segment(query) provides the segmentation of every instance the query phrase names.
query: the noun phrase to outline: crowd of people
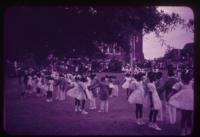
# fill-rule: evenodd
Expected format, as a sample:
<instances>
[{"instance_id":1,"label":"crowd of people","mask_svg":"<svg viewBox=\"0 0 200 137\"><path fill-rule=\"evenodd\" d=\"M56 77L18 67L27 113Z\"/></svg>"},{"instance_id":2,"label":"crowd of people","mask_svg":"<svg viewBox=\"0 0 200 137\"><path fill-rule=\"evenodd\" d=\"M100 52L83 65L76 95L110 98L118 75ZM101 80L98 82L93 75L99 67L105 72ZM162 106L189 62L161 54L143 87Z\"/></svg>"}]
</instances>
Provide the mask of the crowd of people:
<instances>
[{"instance_id":1,"label":"crowd of people","mask_svg":"<svg viewBox=\"0 0 200 137\"><path fill-rule=\"evenodd\" d=\"M28 94L36 94L37 97L45 96L48 103L52 102L56 100L62 101L66 99L66 95L74 99L74 112L80 112L84 115L88 114L87 109L96 110L101 113L109 113L109 101L113 96L117 97L120 91L120 87L126 92L127 102L135 105L136 124L141 125L146 123L143 119L143 112L145 101L148 102L148 106L150 110L149 117L148 127L157 130L162 130L157 124L157 118L167 122L166 117L168 115L170 124L174 124L176 121L176 111L177 109L181 111L181 134L186 135L191 133L192 123L194 95L194 89L193 84L194 82L192 69L186 68L180 68L168 67L167 72L167 79L164 79L162 69L158 67L151 67L148 69L141 67L134 67L133 72L124 70L124 81L119 81L114 75L106 75L99 78L90 64L87 64L88 60L87 59L83 62L77 60L74 66L70 61L65 62L61 61L58 63L51 63L45 67L35 68L36 69L28 68L21 69L18 73L21 96L23 99ZM98 110L96 102L98 98L100 101L100 107ZM89 108L86 108L86 101L89 101Z\"/></svg>"}]
</instances>

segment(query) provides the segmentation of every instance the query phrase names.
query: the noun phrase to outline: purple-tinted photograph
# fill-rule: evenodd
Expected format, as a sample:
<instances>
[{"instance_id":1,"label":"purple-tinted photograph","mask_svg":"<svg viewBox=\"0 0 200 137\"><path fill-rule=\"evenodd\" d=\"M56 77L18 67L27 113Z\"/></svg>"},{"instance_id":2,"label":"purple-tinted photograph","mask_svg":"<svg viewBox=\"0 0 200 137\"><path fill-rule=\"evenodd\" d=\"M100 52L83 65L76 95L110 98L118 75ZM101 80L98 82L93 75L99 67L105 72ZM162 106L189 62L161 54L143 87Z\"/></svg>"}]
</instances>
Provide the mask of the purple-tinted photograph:
<instances>
[{"instance_id":1,"label":"purple-tinted photograph","mask_svg":"<svg viewBox=\"0 0 200 137\"><path fill-rule=\"evenodd\" d=\"M4 61L3 126L5 132L10 135L126 135L136 136L149 135L184 136L193 134L194 120L193 121L194 110L194 16L191 8L182 6L67 6L12 6L7 8L4 13Z\"/></svg>"}]
</instances>

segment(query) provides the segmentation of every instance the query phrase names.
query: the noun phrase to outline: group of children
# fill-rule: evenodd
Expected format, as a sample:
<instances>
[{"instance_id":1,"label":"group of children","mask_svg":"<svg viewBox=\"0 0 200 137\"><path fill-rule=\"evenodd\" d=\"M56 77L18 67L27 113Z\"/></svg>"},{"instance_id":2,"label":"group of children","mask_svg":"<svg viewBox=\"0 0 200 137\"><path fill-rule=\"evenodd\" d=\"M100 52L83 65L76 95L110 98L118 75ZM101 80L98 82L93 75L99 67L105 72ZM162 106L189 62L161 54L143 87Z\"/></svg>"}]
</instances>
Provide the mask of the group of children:
<instances>
[{"instance_id":1,"label":"group of children","mask_svg":"<svg viewBox=\"0 0 200 137\"><path fill-rule=\"evenodd\" d=\"M88 114L88 113L85 109L85 105L86 101L89 101L89 109L93 110L97 109L96 102L96 100L97 96L100 100L100 107L99 112L108 112L108 99L109 97L118 96L118 85L115 76L105 76L103 77L99 80L97 76L94 74L85 73L81 74L76 73L70 74L72 73L62 73L58 71L54 70L44 70L36 71L29 69L23 71L22 72L19 78L21 95L23 99L27 94L35 93L38 96L45 96L46 98L46 102L52 102L54 99L54 94L55 96L55 100L59 100L61 101L65 100L67 95L68 96L74 98L75 102L75 112L81 111L81 114Z\"/></svg>"},{"instance_id":2,"label":"group of children","mask_svg":"<svg viewBox=\"0 0 200 137\"><path fill-rule=\"evenodd\" d=\"M151 71L147 73L141 72L132 75L128 74L125 77L125 81L122 85L122 89L123 87L127 93L128 102L131 104L135 104L135 109L136 122L139 126L145 124L142 118L143 116L143 108L145 101L149 100L149 106L150 110L149 115L149 122L148 127L157 130L162 130L156 123L158 115L160 119L166 121L166 117L164 120L164 116L168 115L170 123L173 124L176 122L176 110L180 110L181 114L181 135L187 135L191 133L192 123L192 118L194 98L193 80L191 71L186 69L181 72L180 78L177 77L173 69L168 69L168 76L166 80L164 80L163 75L161 71Z\"/></svg>"},{"instance_id":3,"label":"group of children","mask_svg":"<svg viewBox=\"0 0 200 137\"><path fill-rule=\"evenodd\" d=\"M191 133L192 123L193 101L193 82L192 77L190 71L186 70L181 73L180 78L175 77L173 70L169 70L167 80L163 80L162 72L155 72L151 71L147 73L147 72L142 71L132 74L126 74L125 79L121 86L127 93L127 99L130 104L135 104L136 109L135 114L136 118L136 122L139 126L145 124L143 117L143 108L145 100L148 99L149 101L149 106L150 110L149 115L149 122L148 127L157 130L162 130L157 124L156 125L158 114L162 120L164 116L169 115L169 120L172 125L176 122L176 109L179 109L181 112L181 127L182 129L181 134L184 135ZM115 76L105 76L99 79L95 74L87 74L87 73L80 75L81 74L60 73L57 71L48 71L44 70L38 71L31 71L25 70L23 74L20 77L19 81L21 86L22 96L23 98L27 93L31 93L35 92L37 96L46 96L46 102L53 102L53 92L57 93L56 94L56 100L65 100L66 96L67 95L74 98L75 104L75 112L81 112L81 114L89 114L86 110L85 105L86 101L89 101L89 109L93 110L97 109L96 100L98 97L100 101L100 107L98 112L108 112L109 106L109 98L113 96L118 96L119 87L120 85ZM164 113L163 108L167 109Z\"/></svg>"}]
</instances>

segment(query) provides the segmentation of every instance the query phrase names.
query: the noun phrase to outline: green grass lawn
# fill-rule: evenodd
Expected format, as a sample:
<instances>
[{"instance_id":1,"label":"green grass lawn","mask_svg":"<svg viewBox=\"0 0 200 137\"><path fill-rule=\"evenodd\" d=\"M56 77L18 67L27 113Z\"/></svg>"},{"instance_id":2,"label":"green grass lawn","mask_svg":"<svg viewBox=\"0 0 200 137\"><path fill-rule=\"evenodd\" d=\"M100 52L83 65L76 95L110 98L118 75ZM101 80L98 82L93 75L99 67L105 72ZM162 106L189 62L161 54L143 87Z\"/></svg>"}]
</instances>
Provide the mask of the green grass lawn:
<instances>
[{"instance_id":1,"label":"green grass lawn","mask_svg":"<svg viewBox=\"0 0 200 137\"><path fill-rule=\"evenodd\" d=\"M119 97L114 97L110 98L109 103L109 113L98 113L96 109L92 111L88 110L89 114L87 115L82 115L79 113L74 112L74 100L68 96L65 101L55 101L51 103L45 102L45 97L38 97L34 94L28 95L23 99L20 98L20 91L18 91L18 87L16 79L6 79L4 87L4 126L5 132L9 134L30 135L178 135L180 131L179 127L179 123L174 125L166 124L163 122L157 122L163 130L161 131L157 131L149 129L147 125L139 126L135 124L135 106L128 103L126 97L126 92L120 88ZM149 109L146 105L144 108L144 118L147 123L148 121L148 117ZM119 81L123 80L123 74L116 74ZM106 74L97 74L98 78ZM97 100L97 104L99 108L99 100ZM86 107L88 107L88 100L86 103Z\"/></svg>"}]
</instances>

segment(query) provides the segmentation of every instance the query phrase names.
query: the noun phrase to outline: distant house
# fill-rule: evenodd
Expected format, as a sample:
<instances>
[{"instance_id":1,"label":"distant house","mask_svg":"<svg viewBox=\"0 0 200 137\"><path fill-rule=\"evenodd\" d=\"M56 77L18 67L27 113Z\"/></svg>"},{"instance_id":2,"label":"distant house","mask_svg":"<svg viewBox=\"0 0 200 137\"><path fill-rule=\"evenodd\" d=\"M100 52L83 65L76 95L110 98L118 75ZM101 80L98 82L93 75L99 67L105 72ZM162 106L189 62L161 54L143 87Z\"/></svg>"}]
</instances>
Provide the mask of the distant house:
<instances>
[{"instance_id":1,"label":"distant house","mask_svg":"<svg viewBox=\"0 0 200 137\"><path fill-rule=\"evenodd\" d=\"M98 42L94 43L99 46L98 47L102 53L104 53L106 55L107 59L111 59L114 58L120 61L125 62L125 57L126 59L127 54L122 47L117 44L119 43L114 43L110 44L102 42ZM136 60L144 60L143 47L143 38L142 33L138 33L135 38L135 50L136 50L134 54L134 49L133 47L133 51L132 53ZM130 55L129 53L128 55Z\"/></svg>"}]
</instances>

